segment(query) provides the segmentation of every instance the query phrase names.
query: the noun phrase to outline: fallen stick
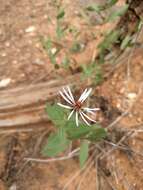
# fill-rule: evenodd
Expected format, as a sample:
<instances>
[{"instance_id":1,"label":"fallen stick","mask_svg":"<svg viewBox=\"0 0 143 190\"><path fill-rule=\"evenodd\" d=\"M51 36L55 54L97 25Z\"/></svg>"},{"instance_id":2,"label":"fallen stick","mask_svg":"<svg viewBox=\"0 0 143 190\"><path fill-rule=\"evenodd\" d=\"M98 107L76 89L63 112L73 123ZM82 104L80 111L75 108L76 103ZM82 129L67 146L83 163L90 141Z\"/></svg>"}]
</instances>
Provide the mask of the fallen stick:
<instances>
[{"instance_id":1,"label":"fallen stick","mask_svg":"<svg viewBox=\"0 0 143 190\"><path fill-rule=\"evenodd\" d=\"M57 80L50 82L46 82L38 84L34 84L27 87L16 88L14 89L4 91L0 93L0 129L7 127L15 127L33 124L48 121L47 114L46 116L45 110L46 102L48 102L52 100L58 95L58 91L64 86L68 84L71 85L77 84L81 83L80 76L81 75L77 74L66 78L66 80Z\"/></svg>"}]
</instances>

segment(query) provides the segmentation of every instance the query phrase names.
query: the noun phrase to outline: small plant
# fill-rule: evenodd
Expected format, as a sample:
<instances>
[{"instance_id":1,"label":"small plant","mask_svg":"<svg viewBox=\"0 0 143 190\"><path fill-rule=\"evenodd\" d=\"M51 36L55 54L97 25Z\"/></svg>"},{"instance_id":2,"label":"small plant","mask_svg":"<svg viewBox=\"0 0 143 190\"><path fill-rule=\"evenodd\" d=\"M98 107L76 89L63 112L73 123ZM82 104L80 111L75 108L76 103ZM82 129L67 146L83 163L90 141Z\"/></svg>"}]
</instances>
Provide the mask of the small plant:
<instances>
[{"instance_id":1,"label":"small plant","mask_svg":"<svg viewBox=\"0 0 143 190\"><path fill-rule=\"evenodd\" d=\"M60 8L58 11L58 13L56 19L57 23L56 26L57 24L56 29L56 35L58 40L60 40L63 36L64 38L65 33L64 35L65 31L66 27L65 29L62 25L62 21L65 15L65 12L63 8Z\"/></svg>"},{"instance_id":2,"label":"small plant","mask_svg":"<svg viewBox=\"0 0 143 190\"><path fill-rule=\"evenodd\" d=\"M85 48L83 43L75 41L74 43L73 41L72 47L70 49L71 53L79 53L83 51L84 49Z\"/></svg>"},{"instance_id":3,"label":"small plant","mask_svg":"<svg viewBox=\"0 0 143 190\"><path fill-rule=\"evenodd\" d=\"M94 62L92 63L91 63L88 65L82 65L83 73L83 79L88 78L92 80L93 84L98 85L103 81L103 77L102 72L101 64Z\"/></svg>"},{"instance_id":4,"label":"small plant","mask_svg":"<svg viewBox=\"0 0 143 190\"><path fill-rule=\"evenodd\" d=\"M48 117L52 122L56 128L56 132L51 134L48 139L46 144L43 149L42 152L43 155L52 157L60 154L66 150L67 150L70 145L73 141L80 140L80 147L79 158L81 167L84 167L83 166L87 159L88 158L89 146L90 143L94 143L100 140L105 137L106 137L107 133L105 129L100 126L99 124L95 124L96 121L92 119L89 115L89 114L94 115L97 110L98 112L99 108L91 108L83 107L84 102L91 92L91 89L87 90L87 89L81 94L80 98L76 101L71 92L70 88L68 86L67 89L63 89L63 91L60 91L60 94L68 104L69 105L64 105L60 103L52 105L47 104L46 110ZM82 121L77 117L79 116L81 117ZM75 112L75 116L75 120L73 116Z\"/></svg>"},{"instance_id":5,"label":"small plant","mask_svg":"<svg viewBox=\"0 0 143 190\"><path fill-rule=\"evenodd\" d=\"M46 51L52 64L56 65L57 61L56 63L56 56L59 51L59 50L53 47L53 43L51 38L50 37L46 39L43 38L42 41L41 39L43 47Z\"/></svg>"},{"instance_id":6,"label":"small plant","mask_svg":"<svg viewBox=\"0 0 143 190\"><path fill-rule=\"evenodd\" d=\"M117 11L111 11L111 13L106 17L103 16L102 12L103 12L108 9L109 9L113 6L119 1L117 0L109 0L108 2L103 5L99 5L95 3L88 5L85 9L85 13L88 12L86 13L90 12L94 12L98 13L101 18L103 21L103 23L111 22L116 20L118 18L124 15L128 9L128 4L126 4L118 9Z\"/></svg>"}]
</instances>

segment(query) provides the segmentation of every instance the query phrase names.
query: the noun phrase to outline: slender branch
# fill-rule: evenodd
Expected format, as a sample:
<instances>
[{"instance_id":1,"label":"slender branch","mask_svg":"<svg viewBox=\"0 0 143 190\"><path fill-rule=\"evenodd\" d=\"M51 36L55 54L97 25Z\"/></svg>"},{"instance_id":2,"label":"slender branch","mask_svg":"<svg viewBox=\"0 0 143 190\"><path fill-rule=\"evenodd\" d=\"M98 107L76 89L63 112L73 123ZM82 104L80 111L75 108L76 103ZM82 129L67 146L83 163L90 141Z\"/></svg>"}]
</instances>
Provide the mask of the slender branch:
<instances>
[{"instance_id":1,"label":"slender branch","mask_svg":"<svg viewBox=\"0 0 143 190\"><path fill-rule=\"evenodd\" d=\"M81 149L79 148L76 149L71 152L66 156L56 158L46 159L31 158L26 157L28 158L24 158L24 160L28 161L37 162L45 163L59 161L65 160L69 159L78 155L78 153L77 152Z\"/></svg>"}]
</instances>

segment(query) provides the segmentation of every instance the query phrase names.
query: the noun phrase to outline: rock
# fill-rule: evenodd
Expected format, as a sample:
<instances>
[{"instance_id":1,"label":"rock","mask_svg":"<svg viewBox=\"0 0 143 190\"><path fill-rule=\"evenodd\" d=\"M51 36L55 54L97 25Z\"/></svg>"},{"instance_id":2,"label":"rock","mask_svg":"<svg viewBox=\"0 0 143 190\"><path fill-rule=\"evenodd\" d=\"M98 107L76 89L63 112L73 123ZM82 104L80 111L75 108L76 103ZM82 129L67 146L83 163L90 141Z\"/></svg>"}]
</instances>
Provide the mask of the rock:
<instances>
[{"instance_id":1,"label":"rock","mask_svg":"<svg viewBox=\"0 0 143 190\"><path fill-rule=\"evenodd\" d=\"M6 47L10 47L10 42L6 42L5 45Z\"/></svg>"},{"instance_id":2,"label":"rock","mask_svg":"<svg viewBox=\"0 0 143 190\"><path fill-rule=\"evenodd\" d=\"M128 96L128 99L132 100L136 98L137 94L132 92L133 93L128 93L127 98Z\"/></svg>"},{"instance_id":3,"label":"rock","mask_svg":"<svg viewBox=\"0 0 143 190\"><path fill-rule=\"evenodd\" d=\"M10 78L4 78L6 79L2 79L0 82L0 88L2 88L6 87L10 84L11 80Z\"/></svg>"},{"instance_id":4,"label":"rock","mask_svg":"<svg viewBox=\"0 0 143 190\"><path fill-rule=\"evenodd\" d=\"M3 57L6 57L7 54L4 52L0 55Z\"/></svg>"},{"instance_id":5,"label":"rock","mask_svg":"<svg viewBox=\"0 0 143 190\"><path fill-rule=\"evenodd\" d=\"M38 58L32 63L39 65L44 65L45 63L41 60Z\"/></svg>"},{"instance_id":6,"label":"rock","mask_svg":"<svg viewBox=\"0 0 143 190\"><path fill-rule=\"evenodd\" d=\"M52 48L51 51L52 54L54 55L57 51L57 49L56 48Z\"/></svg>"},{"instance_id":7,"label":"rock","mask_svg":"<svg viewBox=\"0 0 143 190\"><path fill-rule=\"evenodd\" d=\"M26 34L27 33L31 33L35 31L36 29L36 27L34 26L29 26L29 27L25 29Z\"/></svg>"}]
</instances>

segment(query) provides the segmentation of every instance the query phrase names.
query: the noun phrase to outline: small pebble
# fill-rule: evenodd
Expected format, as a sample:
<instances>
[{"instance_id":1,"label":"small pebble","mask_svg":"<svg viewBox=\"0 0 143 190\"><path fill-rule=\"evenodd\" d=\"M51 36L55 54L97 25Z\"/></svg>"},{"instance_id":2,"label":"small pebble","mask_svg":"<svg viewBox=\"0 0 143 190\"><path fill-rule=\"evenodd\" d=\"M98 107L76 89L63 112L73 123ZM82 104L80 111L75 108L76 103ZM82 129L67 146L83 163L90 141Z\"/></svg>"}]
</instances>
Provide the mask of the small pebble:
<instances>
[{"instance_id":1,"label":"small pebble","mask_svg":"<svg viewBox=\"0 0 143 190\"><path fill-rule=\"evenodd\" d=\"M11 79L10 78L6 78L1 80L0 81L0 88L7 87L11 81Z\"/></svg>"},{"instance_id":2,"label":"small pebble","mask_svg":"<svg viewBox=\"0 0 143 190\"><path fill-rule=\"evenodd\" d=\"M51 51L52 54L54 55L57 51L57 49L56 48L52 48Z\"/></svg>"},{"instance_id":3,"label":"small pebble","mask_svg":"<svg viewBox=\"0 0 143 190\"><path fill-rule=\"evenodd\" d=\"M6 57L7 54L4 52L0 55L3 57Z\"/></svg>"},{"instance_id":4,"label":"small pebble","mask_svg":"<svg viewBox=\"0 0 143 190\"><path fill-rule=\"evenodd\" d=\"M29 26L29 27L25 29L26 34L27 33L31 33L35 31L36 29L36 27L34 26Z\"/></svg>"},{"instance_id":5,"label":"small pebble","mask_svg":"<svg viewBox=\"0 0 143 190\"><path fill-rule=\"evenodd\" d=\"M32 63L39 65L44 65L44 62L38 58Z\"/></svg>"},{"instance_id":6,"label":"small pebble","mask_svg":"<svg viewBox=\"0 0 143 190\"><path fill-rule=\"evenodd\" d=\"M131 100L136 98L137 94L135 93L128 93L127 98L131 99Z\"/></svg>"},{"instance_id":7,"label":"small pebble","mask_svg":"<svg viewBox=\"0 0 143 190\"><path fill-rule=\"evenodd\" d=\"M10 43L8 42L6 42L5 45L6 47L10 47Z\"/></svg>"}]
</instances>

